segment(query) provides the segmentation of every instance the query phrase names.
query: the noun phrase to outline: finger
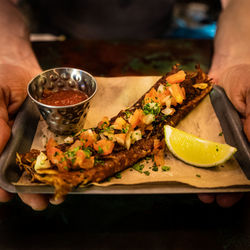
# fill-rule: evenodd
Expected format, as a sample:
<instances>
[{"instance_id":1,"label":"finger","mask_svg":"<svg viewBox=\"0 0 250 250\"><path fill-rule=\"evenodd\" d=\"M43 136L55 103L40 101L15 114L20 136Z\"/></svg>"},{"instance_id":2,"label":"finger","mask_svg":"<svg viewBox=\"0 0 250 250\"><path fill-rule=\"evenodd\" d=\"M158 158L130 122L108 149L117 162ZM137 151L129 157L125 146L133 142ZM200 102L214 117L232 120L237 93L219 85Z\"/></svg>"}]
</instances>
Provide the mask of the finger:
<instances>
[{"instance_id":1,"label":"finger","mask_svg":"<svg viewBox=\"0 0 250 250\"><path fill-rule=\"evenodd\" d=\"M244 122L244 131L249 141L250 141L250 90L249 90L246 97L246 118Z\"/></svg>"},{"instance_id":2,"label":"finger","mask_svg":"<svg viewBox=\"0 0 250 250\"><path fill-rule=\"evenodd\" d=\"M215 194L198 194L198 198L204 203L209 204L213 203L215 200Z\"/></svg>"},{"instance_id":3,"label":"finger","mask_svg":"<svg viewBox=\"0 0 250 250\"><path fill-rule=\"evenodd\" d=\"M34 210L39 211L41 211L47 208L48 204L48 197L46 195L38 194L22 194L20 193L18 194L22 201L29 206Z\"/></svg>"},{"instance_id":4,"label":"finger","mask_svg":"<svg viewBox=\"0 0 250 250\"><path fill-rule=\"evenodd\" d=\"M11 200L13 196L13 194L9 193L4 190L0 188L0 202L7 202Z\"/></svg>"},{"instance_id":5,"label":"finger","mask_svg":"<svg viewBox=\"0 0 250 250\"><path fill-rule=\"evenodd\" d=\"M63 201L64 203L65 197L62 197L55 199L55 196L53 196L49 198L49 202L54 205L58 205L62 203Z\"/></svg>"},{"instance_id":6,"label":"finger","mask_svg":"<svg viewBox=\"0 0 250 250\"><path fill-rule=\"evenodd\" d=\"M9 139L11 134L11 130L10 128L4 120L0 118L0 139L1 137L0 142L0 153L2 152L5 146Z\"/></svg>"},{"instance_id":7,"label":"finger","mask_svg":"<svg viewBox=\"0 0 250 250\"><path fill-rule=\"evenodd\" d=\"M219 206L224 207L222 208L227 208L232 206L236 204L243 196L245 194L241 193L228 193L226 194L219 194L216 196L216 200Z\"/></svg>"}]
</instances>

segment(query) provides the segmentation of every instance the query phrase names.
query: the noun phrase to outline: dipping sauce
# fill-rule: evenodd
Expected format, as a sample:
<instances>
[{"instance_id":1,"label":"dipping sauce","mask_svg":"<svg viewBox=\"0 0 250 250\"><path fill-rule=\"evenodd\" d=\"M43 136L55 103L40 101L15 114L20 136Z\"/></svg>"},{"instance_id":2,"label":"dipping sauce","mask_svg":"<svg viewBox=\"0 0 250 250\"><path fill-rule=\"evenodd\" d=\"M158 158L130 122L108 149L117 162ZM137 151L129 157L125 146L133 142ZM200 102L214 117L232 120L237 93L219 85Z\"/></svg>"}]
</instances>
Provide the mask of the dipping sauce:
<instances>
[{"instance_id":1,"label":"dipping sauce","mask_svg":"<svg viewBox=\"0 0 250 250\"><path fill-rule=\"evenodd\" d=\"M79 91L75 90L60 90L56 92L45 90L43 94L43 98L39 100L41 103L53 106L66 106L76 104L81 102L87 99L88 97L88 95L84 92Z\"/></svg>"}]
</instances>

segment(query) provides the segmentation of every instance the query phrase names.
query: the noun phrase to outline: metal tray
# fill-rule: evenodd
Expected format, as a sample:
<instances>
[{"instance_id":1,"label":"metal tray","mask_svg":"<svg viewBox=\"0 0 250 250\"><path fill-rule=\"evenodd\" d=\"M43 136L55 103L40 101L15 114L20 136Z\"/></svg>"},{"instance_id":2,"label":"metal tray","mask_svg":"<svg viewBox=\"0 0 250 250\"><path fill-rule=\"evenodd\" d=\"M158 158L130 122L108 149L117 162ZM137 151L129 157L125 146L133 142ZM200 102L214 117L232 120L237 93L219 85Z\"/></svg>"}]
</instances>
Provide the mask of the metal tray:
<instances>
[{"instance_id":1,"label":"metal tray","mask_svg":"<svg viewBox=\"0 0 250 250\"><path fill-rule=\"evenodd\" d=\"M21 108L17 116L12 129L12 135L0 158L0 186L6 190L13 193L19 192L28 193L54 193L54 188L47 186L16 186L11 183L18 181L21 174L15 163L16 152L23 153L29 151L34 137L40 116L40 114L35 105L28 99L26 99ZM210 94L211 102L220 121L223 132L227 143L233 146L237 147L238 151L235 156L248 179L250 178L250 146L244 134L239 116L237 112L225 94L224 90L216 85ZM159 183L155 184L121 185L105 187L99 187L93 186L86 188L79 188L71 193L77 194L81 193L90 194L137 194L190 193L206 193L211 192L215 193L220 192L246 192L250 191L250 186L238 186L223 188L213 188L209 189L205 188L196 188L188 185L177 183Z\"/></svg>"}]
</instances>

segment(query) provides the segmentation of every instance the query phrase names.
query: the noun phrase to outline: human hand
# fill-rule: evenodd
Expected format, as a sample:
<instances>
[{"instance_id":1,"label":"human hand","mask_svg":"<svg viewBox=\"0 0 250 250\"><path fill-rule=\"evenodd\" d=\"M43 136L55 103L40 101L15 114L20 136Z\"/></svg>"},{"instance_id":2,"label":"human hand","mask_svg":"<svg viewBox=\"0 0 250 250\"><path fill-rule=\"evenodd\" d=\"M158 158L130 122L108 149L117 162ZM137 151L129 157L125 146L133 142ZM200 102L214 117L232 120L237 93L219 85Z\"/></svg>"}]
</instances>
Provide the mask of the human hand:
<instances>
[{"instance_id":1,"label":"human hand","mask_svg":"<svg viewBox=\"0 0 250 250\"><path fill-rule=\"evenodd\" d=\"M12 65L8 64L1 64L0 67L0 132L0 153L2 152L11 135L11 127L13 123L16 114L19 108L25 99L27 94L26 91L27 85L30 80L42 70L37 67L33 69L26 69L19 66ZM30 206L35 210L42 210L46 208L49 202L54 204L58 204L63 201L55 201L47 195L33 194L19 194L19 196L23 202ZM10 200L13 195L0 188L0 202L6 202Z\"/></svg>"},{"instance_id":2,"label":"human hand","mask_svg":"<svg viewBox=\"0 0 250 250\"><path fill-rule=\"evenodd\" d=\"M232 66L226 69L221 73L215 70L210 72L209 76L213 78L216 84L222 86L225 90L227 95L235 107L241 115L244 129L244 131L249 141L250 141L250 65L246 64L241 64ZM201 201L205 203L212 203L216 201L220 207L230 207L237 203L243 196L243 193L229 193L225 194L199 194L198 196Z\"/></svg>"},{"instance_id":3,"label":"human hand","mask_svg":"<svg viewBox=\"0 0 250 250\"><path fill-rule=\"evenodd\" d=\"M241 115L241 119L243 123L244 132L250 142L250 64L241 64L239 65L235 65L230 67L226 69L221 73L216 71L212 71L209 75L214 79L215 83L223 87L232 103L240 114Z\"/></svg>"}]
</instances>

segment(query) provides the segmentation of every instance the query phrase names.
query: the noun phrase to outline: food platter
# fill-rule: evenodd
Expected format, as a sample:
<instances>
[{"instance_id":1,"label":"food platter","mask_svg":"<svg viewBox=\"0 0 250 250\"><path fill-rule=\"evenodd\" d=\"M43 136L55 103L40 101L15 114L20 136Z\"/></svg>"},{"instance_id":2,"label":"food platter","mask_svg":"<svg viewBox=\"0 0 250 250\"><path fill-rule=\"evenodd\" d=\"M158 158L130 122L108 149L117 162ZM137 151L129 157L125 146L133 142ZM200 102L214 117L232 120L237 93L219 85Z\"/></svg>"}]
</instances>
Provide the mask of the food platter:
<instances>
[{"instance_id":1,"label":"food platter","mask_svg":"<svg viewBox=\"0 0 250 250\"><path fill-rule=\"evenodd\" d=\"M12 183L15 182L19 179L20 173L15 162L15 156L16 152L24 153L30 150L39 120L40 120L40 114L31 101L28 98L24 103L17 116L12 132L12 136L9 142L1 156L0 161L1 168L0 177L0 185L5 189L11 192L46 193L53 193L53 188L46 186L37 185L25 186L17 186ZM102 187L96 186L92 186L85 188L79 188L71 193L98 194L135 194L178 193L196 193L219 192L246 192L250 190L250 186L242 186L244 185L219 188L197 188L185 184L172 182L166 182L162 183L151 183L131 185L117 185ZM218 88L216 86L210 94L212 104L216 106L215 109L227 114L230 118L233 111L232 107L226 104L228 101L225 97L225 93ZM240 153L241 153L240 158L243 156L249 160L248 153L249 145L247 145L244 136L237 137L236 143ZM238 128L240 132L239 126L234 126L229 130L232 132L228 133L223 127L223 119L222 122L222 127L226 137L227 137L236 133L230 130ZM250 164L246 160L243 167L244 171Z\"/></svg>"}]
</instances>

